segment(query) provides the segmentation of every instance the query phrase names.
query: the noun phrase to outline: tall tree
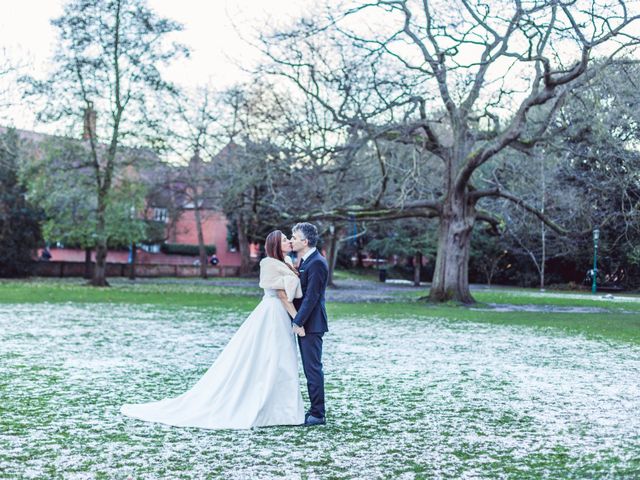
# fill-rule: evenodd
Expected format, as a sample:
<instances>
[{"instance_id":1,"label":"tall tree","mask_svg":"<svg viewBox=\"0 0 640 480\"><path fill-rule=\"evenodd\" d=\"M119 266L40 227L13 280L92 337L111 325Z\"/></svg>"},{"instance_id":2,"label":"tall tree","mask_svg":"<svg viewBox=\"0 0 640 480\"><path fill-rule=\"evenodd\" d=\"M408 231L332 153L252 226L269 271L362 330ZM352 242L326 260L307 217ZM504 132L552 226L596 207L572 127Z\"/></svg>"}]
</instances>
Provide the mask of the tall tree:
<instances>
[{"instance_id":1,"label":"tall tree","mask_svg":"<svg viewBox=\"0 0 640 480\"><path fill-rule=\"evenodd\" d=\"M558 181L562 190L572 192L572 203L579 206L576 214L589 232L596 226L600 226L599 258L604 271L611 273L618 269L627 271L625 282L640 284L640 263L637 256L640 233L640 154L637 147L640 141L640 92L638 85L639 64L615 65L609 74L595 76L582 88L571 93L575 101L568 103L559 111L553 126L558 134L551 135L546 150L562 159ZM575 242L572 246L570 257L571 261L580 262L583 267L591 263L592 249L591 235L586 235L582 242Z\"/></svg>"},{"instance_id":2,"label":"tall tree","mask_svg":"<svg viewBox=\"0 0 640 480\"><path fill-rule=\"evenodd\" d=\"M5 110L12 105L14 96L13 93L15 82L15 78L19 70L19 66L9 60L9 51L5 48L0 48L0 118L4 119L5 115Z\"/></svg>"},{"instance_id":3,"label":"tall tree","mask_svg":"<svg viewBox=\"0 0 640 480\"><path fill-rule=\"evenodd\" d=\"M48 242L59 242L85 249L90 259L90 251L98 245L96 226L98 222L98 205L95 193L91 151L82 141L53 137L29 147L30 155L24 158L21 167L21 174L29 190L29 196L43 211L45 216L42 225L44 239ZM122 148L114 169L114 184L103 201L105 206L103 214L104 234L109 247L124 247L147 237L146 222L139 216L144 207L146 188L142 182L133 178L129 170L131 163L140 166L148 152Z\"/></svg>"},{"instance_id":4,"label":"tall tree","mask_svg":"<svg viewBox=\"0 0 640 480\"><path fill-rule=\"evenodd\" d=\"M27 198L27 191L19 179L19 160L24 156L17 133L13 130L8 130L0 136L0 277L26 276L31 272L37 246L42 239L39 222L41 215L31 204Z\"/></svg>"},{"instance_id":5,"label":"tall tree","mask_svg":"<svg viewBox=\"0 0 640 480\"><path fill-rule=\"evenodd\" d=\"M174 87L162 77L159 67L189 52L184 46L169 41L170 34L182 29L179 24L155 14L144 0L72 0L67 3L61 17L52 21L60 34L53 62L53 72L47 80L28 79L32 87L30 93L45 97L47 103L40 115L41 119L50 121L78 119L85 114L85 139L89 147L95 204L96 267L90 284L106 287L106 262L108 237L106 219L109 195L113 187L115 166L119 151L128 137L134 138L144 131L149 118L153 118L153 108L162 94L174 93Z\"/></svg>"},{"instance_id":6,"label":"tall tree","mask_svg":"<svg viewBox=\"0 0 640 480\"><path fill-rule=\"evenodd\" d=\"M182 203L176 212L177 215L183 215L185 207L191 209L194 214L197 234L201 277L207 279L207 254L203 227L209 213L219 202L219 193L215 187L217 176L213 159L221 148L222 134L218 117L218 96L208 87L200 87L190 95L177 96L170 109L174 110L173 117L177 120L170 125L165 124L159 128L170 129L163 136L167 139L163 143L163 148L174 161L175 166L170 176L165 178L161 188L171 193L173 197L180 198Z\"/></svg>"},{"instance_id":7,"label":"tall tree","mask_svg":"<svg viewBox=\"0 0 640 480\"><path fill-rule=\"evenodd\" d=\"M572 232L581 232L587 228L577 211L584 209L574 189L558 180L562 158L544 148L546 141L530 152L511 152L499 155L482 170L486 184L511 193L528 205L534 207L542 214L554 219ZM540 289L544 289L547 261L566 255L575 245L576 239L571 236L559 235L538 218L531 218L530 213L522 209L520 205L509 200L497 198L487 203L490 208L502 221L503 238L498 242L480 236L476 239L478 244L488 247L489 251L494 251L494 259L499 257L498 251L507 248L509 254L524 258L535 270L539 279ZM513 157L520 157L518 161L514 161Z\"/></svg>"},{"instance_id":8,"label":"tall tree","mask_svg":"<svg viewBox=\"0 0 640 480\"><path fill-rule=\"evenodd\" d=\"M497 227L499 218L481 208L484 199L500 197L518 204L559 232L565 231L549 217L511 193L484 183L478 170L505 150L529 150L542 140L544 133L570 91L594 73L630 50L638 42L637 25L639 18L636 5L627 1L585 0L564 3L553 0L530 3L506 0L489 3L476 3L465 0L425 2L414 0L394 0L371 2L352 0L337 12L329 9L325 18L306 18L290 30L264 38L264 51L272 61L266 71L289 78L300 91L319 102L327 113L346 128L359 130L361 136L414 144L421 148L423 161L440 162L439 184L432 194L403 201L387 200L376 205L371 200L358 208L337 209L334 214L347 218L354 214L382 218L410 208L439 219L437 258L429 299L440 302L452 299L469 304L474 301L469 289L468 268L471 233L475 223L485 221ZM604 57L605 61L593 62L595 57Z\"/></svg>"},{"instance_id":9,"label":"tall tree","mask_svg":"<svg viewBox=\"0 0 640 480\"><path fill-rule=\"evenodd\" d=\"M250 85L239 85L223 93L220 104L223 130L219 138L224 138L225 147L215 155L213 162L216 174L215 188L220 196L220 205L225 215L232 224L230 231L237 242L241 260L241 274L248 274L251 270L249 243L263 242L270 229L287 227L286 210L276 199L294 193L296 189L289 172L290 160L286 139L283 133L286 128L287 102L276 93L272 87L261 82L256 82Z\"/></svg>"}]
</instances>

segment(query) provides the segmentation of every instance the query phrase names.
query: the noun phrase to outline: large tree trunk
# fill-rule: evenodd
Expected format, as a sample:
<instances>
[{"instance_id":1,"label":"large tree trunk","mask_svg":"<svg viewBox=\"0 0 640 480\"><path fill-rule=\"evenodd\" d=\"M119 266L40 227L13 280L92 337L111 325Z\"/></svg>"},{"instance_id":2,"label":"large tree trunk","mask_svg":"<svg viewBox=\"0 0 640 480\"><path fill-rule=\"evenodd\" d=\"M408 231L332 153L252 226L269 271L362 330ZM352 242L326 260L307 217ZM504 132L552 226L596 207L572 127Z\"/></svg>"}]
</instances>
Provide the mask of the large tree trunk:
<instances>
[{"instance_id":1,"label":"large tree trunk","mask_svg":"<svg viewBox=\"0 0 640 480\"><path fill-rule=\"evenodd\" d=\"M198 204L197 199L194 205L194 211L196 223L198 242L199 251L200 267L200 277L204 279L208 278L207 271L207 255L204 240L202 225L201 213Z\"/></svg>"},{"instance_id":2,"label":"large tree trunk","mask_svg":"<svg viewBox=\"0 0 640 480\"><path fill-rule=\"evenodd\" d=\"M414 265L414 286L420 286L421 271L422 263L422 253L420 252L416 252L416 253L413 260Z\"/></svg>"},{"instance_id":3,"label":"large tree trunk","mask_svg":"<svg viewBox=\"0 0 640 480\"><path fill-rule=\"evenodd\" d=\"M104 287L109 285L106 279L106 259L108 251L105 239L101 239L97 241L96 250L96 259L95 266L92 279L91 278L90 284L94 286Z\"/></svg>"},{"instance_id":4,"label":"large tree trunk","mask_svg":"<svg viewBox=\"0 0 640 480\"><path fill-rule=\"evenodd\" d=\"M85 261L84 278L88 280L92 278L91 265L92 261L91 259L92 249L90 248L85 248Z\"/></svg>"},{"instance_id":5,"label":"large tree trunk","mask_svg":"<svg viewBox=\"0 0 640 480\"><path fill-rule=\"evenodd\" d=\"M108 252L105 223L105 215L104 198L101 191L98 201L97 221L96 230L97 241L96 246L96 253L95 266L92 278L90 282L90 285L102 287L109 286L106 277L106 260Z\"/></svg>"},{"instance_id":6,"label":"large tree trunk","mask_svg":"<svg viewBox=\"0 0 640 480\"><path fill-rule=\"evenodd\" d=\"M237 218L236 222L238 238L239 250L241 258L240 275L247 275L251 272L250 258L250 254L249 245L246 232L245 227L242 216L240 214Z\"/></svg>"},{"instance_id":7,"label":"large tree trunk","mask_svg":"<svg viewBox=\"0 0 640 480\"><path fill-rule=\"evenodd\" d=\"M541 229L542 251L541 259L540 278L540 290L544 292L545 282L545 274L546 252L546 226L544 222L541 222ZM545 157L538 152L538 157L540 158L541 166L541 212L545 213L546 193Z\"/></svg>"},{"instance_id":8,"label":"large tree trunk","mask_svg":"<svg viewBox=\"0 0 640 480\"><path fill-rule=\"evenodd\" d=\"M445 202L440 220L436 264L429 299L435 302L444 302L452 300L466 304L474 303L475 301L470 293L468 278L468 269L471 235L475 218L474 208L468 205L463 195L456 200L450 200Z\"/></svg>"},{"instance_id":9,"label":"large tree trunk","mask_svg":"<svg viewBox=\"0 0 640 480\"><path fill-rule=\"evenodd\" d=\"M546 253L546 237L545 226L543 222L542 227L542 253L541 257L540 280L540 290L543 291L545 290L545 275Z\"/></svg>"},{"instance_id":10,"label":"large tree trunk","mask_svg":"<svg viewBox=\"0 0 640 480\"><path fill-rule=\"evenodd\" d=\"M338 241L338 233L335 227L335 225L331 225L330 229L329 240L327 246L327 258L329 270L328 273L328 285L334 287L335 287L334 278L334 273L337 259Z\"/></svg>"}]
</instances>

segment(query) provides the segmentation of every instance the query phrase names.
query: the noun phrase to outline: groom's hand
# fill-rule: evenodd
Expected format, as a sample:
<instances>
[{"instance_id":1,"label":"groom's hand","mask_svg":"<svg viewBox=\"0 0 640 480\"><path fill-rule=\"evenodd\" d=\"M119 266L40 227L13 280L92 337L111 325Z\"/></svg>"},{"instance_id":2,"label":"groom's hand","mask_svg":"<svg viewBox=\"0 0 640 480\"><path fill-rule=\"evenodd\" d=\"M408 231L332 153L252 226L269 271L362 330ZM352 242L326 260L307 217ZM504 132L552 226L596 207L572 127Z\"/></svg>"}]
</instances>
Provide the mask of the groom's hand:
<instances>
[{"instance_id":1,"label":"groom's hand","mask_svg":"<svg viewBox=\"0 0 640 480\"><path fill-rule=\"evenodd\" d=\"M299 326L295 323L292 325L293 333L301 337L305 336L305 332L304 327Z\"/></svg>"}]
</instances>

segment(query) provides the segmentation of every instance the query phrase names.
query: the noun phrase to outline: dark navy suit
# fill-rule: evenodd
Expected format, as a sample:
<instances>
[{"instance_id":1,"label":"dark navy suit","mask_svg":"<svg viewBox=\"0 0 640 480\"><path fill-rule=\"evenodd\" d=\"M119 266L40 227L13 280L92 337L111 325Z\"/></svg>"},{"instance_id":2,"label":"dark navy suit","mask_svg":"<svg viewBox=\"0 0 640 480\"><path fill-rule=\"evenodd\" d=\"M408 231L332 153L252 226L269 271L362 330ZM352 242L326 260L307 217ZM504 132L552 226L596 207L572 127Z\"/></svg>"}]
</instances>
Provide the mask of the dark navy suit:
<instances>
[{"instance_id":1,"label":"dark navy suit","mask_svg":"<svg viewBox=\"0 0 640 480\"><path fill-rule=\"evenodd\" d=\"M311 406L309 413L315 417L324 418L325 414L324 385L324 379L322 367L322 338L324 333L328 331L327 316L325 305L325 294L328 278L328 265L326 259L316 250L301 264L299 269L301 286L303 294L303 298L294 300L294 304L298 312L293 322L304 327L306 335L298 338L303 367L306 379Z\"/></svg>"}]
</instances>

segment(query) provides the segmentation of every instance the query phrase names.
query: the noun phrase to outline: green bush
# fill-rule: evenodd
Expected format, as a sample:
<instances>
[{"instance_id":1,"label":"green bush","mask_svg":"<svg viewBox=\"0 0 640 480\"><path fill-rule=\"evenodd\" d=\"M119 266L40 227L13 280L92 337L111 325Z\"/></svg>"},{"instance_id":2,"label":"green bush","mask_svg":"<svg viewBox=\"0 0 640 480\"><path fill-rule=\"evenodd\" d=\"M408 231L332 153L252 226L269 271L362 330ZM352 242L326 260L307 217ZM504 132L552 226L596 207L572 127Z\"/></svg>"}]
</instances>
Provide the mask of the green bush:
<instances>
[{"instance_id":1,"label":"green bush","mask_svg":"<svg viewBox=\"0 0 640 480\"><path fill-rule=\"evenodd\" d=\"M197 245L185 244L175 244L165 243L161 245L161 251L166 254L175 254L197 256L199 255L199 248ZM207 255L212 255L216 253L216 245L205 245L205 248Z\"/></svg>"},{"instance_id":2,"label":"green bush","mask_svg":"<svg viewBox=\"0 0 640 480\"><path fill-rule=\"evenodd\" d=\"M42 240L40 222L43 218L42 212L27 201L27 194L26 187L20 182L18 172L18 165L22 159L21 154L20 141L15 130L9 130L0 137L0 277L22 277L30 274L37 247Z\"/></svg>"},{"instance_id":3,"label":"green bush","mask_svg":"<svg viewBox=\"0 0 640 480\"><path fill-rule=\"evenodd\" d=\"M150 244L154 244L163 243L166 237L165 235L166 231L166 224L163 222L152 220L145 220L146 228L146 237L143 243Z\"/></svg>"}]
</instances>

